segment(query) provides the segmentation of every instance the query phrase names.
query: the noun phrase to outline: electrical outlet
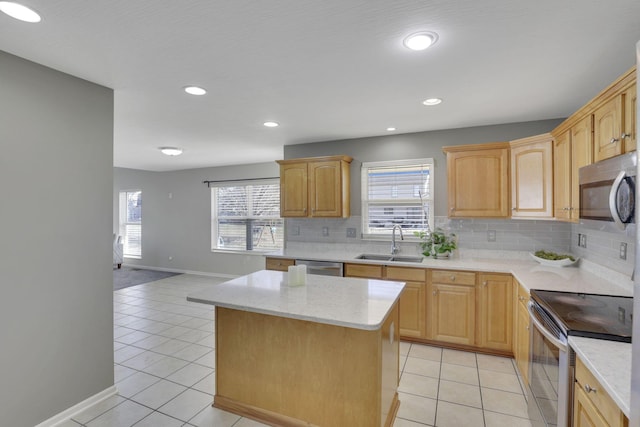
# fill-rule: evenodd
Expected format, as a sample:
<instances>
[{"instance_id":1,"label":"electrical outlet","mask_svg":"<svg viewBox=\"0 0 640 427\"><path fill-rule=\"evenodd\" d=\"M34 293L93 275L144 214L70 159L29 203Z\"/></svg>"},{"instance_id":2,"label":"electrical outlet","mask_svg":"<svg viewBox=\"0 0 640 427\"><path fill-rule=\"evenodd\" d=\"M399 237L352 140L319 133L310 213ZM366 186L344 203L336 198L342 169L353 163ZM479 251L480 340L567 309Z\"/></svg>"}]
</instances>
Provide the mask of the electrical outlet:
<instances>
[{"instance_id":1,"label":"electrical outlet","mask_svg":"<svg viewBox=\"0 0 640 427\"><path fill-rule=\"evenodd\" d=\"M173 256L169 256L168 259L170 261L174 260L173 259Z\"/></svg>"},{"instance_id":2,"label":"electrical outlet","mask_svg":"<svg viewBox=\"0 0 640 427\"><path fill-rule=\"evenodd\" d=\"M578 246L584 248L588 247L587 246L587 236L584 234L579 234L579 239Z\"/></svg>"},{"instance_id":3,"label":"electrical outlet","mask_svg":"<svg viewBox=\"0 0 640 427\"><path fill-rule=\"evenodd\" d=\"M329 228L325 226L326 227L322 227L322 236L326 237L329 236Z\"/></svg>"},{"instance_id":4,"label":"electrical outlet","mask_svg":"<svg viewBox=\"0 0 640 427\"><path fill-rule=\"evenodd\" d=\"M346 237L349 238L355 238L356 236L356 228L347 228L346 231Z\"/></svg>"},{"instance_id":5,"label":"electrical outlet","mask_svg":"<svg viewBox=\"0 0 640 427\"><path fill-rule=\"evenodd\" d=\"M621 242L620 245L620 250L619 255L620 259L625 260L626 260L627 256L627 243L623 242Z\"/></svg>"},{"instance_id":6,"label":"electrical outlet","mask_svg":"<svg viewBox=\"0 0 640 427\"><path fill-rule=\"evenodd\" d=\"M487 234L487 238L488 242L496 242L496 231L494 230L488 230Z\"/></svg>"},{"instance_id":7,"label":"electrical outlet","mask_svg":"<svg viewBox=\"0 0 640 427\"><path fill-rule=\"evenodd\" d=\"M291 234L292 236L296 236L300 235L300 227L298 226L293 226L291 229Z\"/></svg>"}]
</instances>

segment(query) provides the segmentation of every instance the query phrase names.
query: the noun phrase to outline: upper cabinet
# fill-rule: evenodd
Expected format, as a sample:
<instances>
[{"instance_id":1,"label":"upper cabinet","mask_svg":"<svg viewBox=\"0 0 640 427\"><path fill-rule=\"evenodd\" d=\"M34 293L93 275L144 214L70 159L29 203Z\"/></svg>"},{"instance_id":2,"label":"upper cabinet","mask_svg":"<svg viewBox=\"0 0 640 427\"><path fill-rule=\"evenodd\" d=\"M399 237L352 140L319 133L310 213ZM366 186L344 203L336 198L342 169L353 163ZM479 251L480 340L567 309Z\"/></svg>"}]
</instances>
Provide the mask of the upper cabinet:
<instances>
[{"instance_id":1,"label":"upper cabinet","mask_svg":"<svg viewBox=\"0 0 640 427\"><path fill-rule=\"evenodd\" d=\"M278 161L280 168L280 185L281 217L320 217L324 218L349 217L350 213L350 165L352 158L348 156L330 156L322 157L282 160Z\"/></svg>"},{"instance_id":2,"label":"upper cabinet","mask_svg":"<svg viewBox=\"0 0 640 427\"><path fill-rule=\"evenodd\" d=\"M510 142L511 176L511 218L553 218L553 160L552 156L553 148L553 138L551 134L547 133L537 136L516 140Z\"/></svg>"},{"instance_id":3,"label":"upper cabinet","mask_svg":"<svg viewBox=\"0 0 640 427\"><path fill-rule=\"evenodd\" d=\"M448 213L450 218L481 217L506 218L510 216L509 195L509 143L505 142L442 147L447 156L448 201L449 205Z\"/></svg>"},{"instance_id":4,"label":"upper cabinet","mask_svg":"<svg viewBox=\"0 0 640 427\"><path fill-rule=\"evenodd\" d=\"M592 117L588 115L568 129L555 137L553 156L554 160L554 208L555 218L562 221L579 222L579 168L591 164L593 160L592 148L593 144L593 128Z\"/></svg>"},{"instance_id":5,"label":"upper cabinet","mask_svg":"<svg viewBox=\"0 0 640 427\"><path fill-rule=\"evenodd\" d=\"M555 140L553 149L554 167L553 179L554 183L554 207L555 219L574 222L579 222L579 167L635 150L637 145L636 112L637 99L636 90L636 67L631 68L589 102L569 117L551 132Z\"/></svg>"}]
</instances>

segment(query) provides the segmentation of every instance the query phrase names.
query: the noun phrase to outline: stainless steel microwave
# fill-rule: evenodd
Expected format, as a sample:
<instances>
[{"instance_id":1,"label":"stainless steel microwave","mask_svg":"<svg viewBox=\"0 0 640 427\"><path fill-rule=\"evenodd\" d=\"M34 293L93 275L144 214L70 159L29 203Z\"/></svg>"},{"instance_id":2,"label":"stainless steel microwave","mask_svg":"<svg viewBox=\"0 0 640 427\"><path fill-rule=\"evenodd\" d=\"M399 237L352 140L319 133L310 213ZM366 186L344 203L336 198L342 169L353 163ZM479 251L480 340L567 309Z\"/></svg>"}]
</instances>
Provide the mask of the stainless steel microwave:
<instances>
[{"instance_id":1,"label":"stainless steel microwave","mask_svg":"<svg viewBox=\"0 0 640 427\"><path fill-rule=\"evenodd\" d=\"M635 180L637 172L637 152L633 152L597 162L579 169L580 217L582 219L613 222L619 229L624 229L628 223L635 223Z\"/></svg>"}]
</instances>

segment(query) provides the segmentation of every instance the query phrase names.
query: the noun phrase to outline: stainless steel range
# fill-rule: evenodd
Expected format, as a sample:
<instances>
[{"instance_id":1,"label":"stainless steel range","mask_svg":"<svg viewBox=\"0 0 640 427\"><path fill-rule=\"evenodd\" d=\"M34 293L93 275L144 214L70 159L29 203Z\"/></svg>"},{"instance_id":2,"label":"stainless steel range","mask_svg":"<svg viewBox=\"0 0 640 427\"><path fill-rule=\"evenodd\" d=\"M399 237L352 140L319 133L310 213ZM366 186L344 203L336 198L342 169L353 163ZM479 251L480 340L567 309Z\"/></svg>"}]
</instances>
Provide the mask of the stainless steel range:
<instances>
[{"instance_id":1,"label":"stainless steel range","mask_svg":"<svg viewBox=\"0 0 640 427\"><path fill-rule=\"evenodd\" d=\"M633 301L633 297L602 295L540 290L532 290L529 309L532 326L531 330L529 386L528 397L529 413L533 426L550 426L569 427L571 423L573 392L575 357L567 342L570 335L626 342L631 342Z\"/></svg>"}]
</instances>

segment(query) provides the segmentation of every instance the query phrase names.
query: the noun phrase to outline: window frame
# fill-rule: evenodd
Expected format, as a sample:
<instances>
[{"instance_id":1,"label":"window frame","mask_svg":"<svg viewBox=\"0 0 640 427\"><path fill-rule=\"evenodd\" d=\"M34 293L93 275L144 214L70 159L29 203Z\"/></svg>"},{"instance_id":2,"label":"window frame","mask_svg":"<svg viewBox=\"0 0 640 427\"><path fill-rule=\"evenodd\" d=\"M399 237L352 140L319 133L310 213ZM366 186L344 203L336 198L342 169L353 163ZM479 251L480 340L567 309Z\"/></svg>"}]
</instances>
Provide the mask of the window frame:
<instances>
[{"instance_id":1,"label":"window frame","mask_svg":"<svg viewBox=\"0 0 640 427\"><path fill-rule=\"evenodd\" d=\"M428 191L428 197L424 196L416 202L411 198L393 198L377 200L376 203L382 205L386 203L393 204L402 203L406 203L408 208L417 207L424 213L423 202L428 202L429 211L428 214L428 226L432 231L435 225L434 186L435 188L434 178L435 166L433 158L420 158L416 159L412 159L385 161L367 162L361 163L361 180L362 238L366 240L375 240L386 239L391 236L392 228L384 228L378 232L372 234L369 225L369 208L372 202L369 198L369 173L370 169L415 166L425 166L429 169ZM405 240L420 240L412 234L414 233L408 233L404 234ZM422 215L423 221L423 226L415 231L425 230L424 215ZM409 185L420 185L418 183ZM415 194L415 187L412 193Z\"/></svg>"},{"instance_id":2,"label":"window frame","mask_svg":"<svg viewBox=\"0 0 640 427\"><path fill-rule=\"evenodd\" d=\"M211 252L233 253L237 253L261 255L271 252L284 249L285 239L285 220L280 216L280 182L279 178L267 178L263 179L257 179L230 181L210 182L211 209L210 215L211 221ZM248 230L248 227L253 226L251 222L245 223L246 232L245 237L251 232L251 249L247 248L249 245L245 238L245 249L219 247L219 222L217 192L218 188L229 187L251 187L261 185L271 185L275 186L278 197L277 209L278 213L278 217L262 217L251 215L232 218L240 221L273 220L277 221L282 231L281 242L280 247L259 249L254 247L253 237L253 230ZM255 205L251 204L248 208L252 212ZM250 195L247 200L252 200Z\"/></svg>"},{"instance_id":3,"label":"window frame","mask_svg":"<svg viewBox=\"0 0 640 427\"><path fill-rule=\"evenodd\" d=\"M140 203L140 220L136 222L132 222L128 221L129 216L128 213L128 198L130 193L140 193L140 200L142 199L142 190L138 189L133 190L125 190L119 191L119 234L122 238L123 246L123 258L138 259L142 259L142 200ZM127 226L139 226L140 242L140 253L135 253L127 252L128 245Z\"/></svg>"}]
</instances>

